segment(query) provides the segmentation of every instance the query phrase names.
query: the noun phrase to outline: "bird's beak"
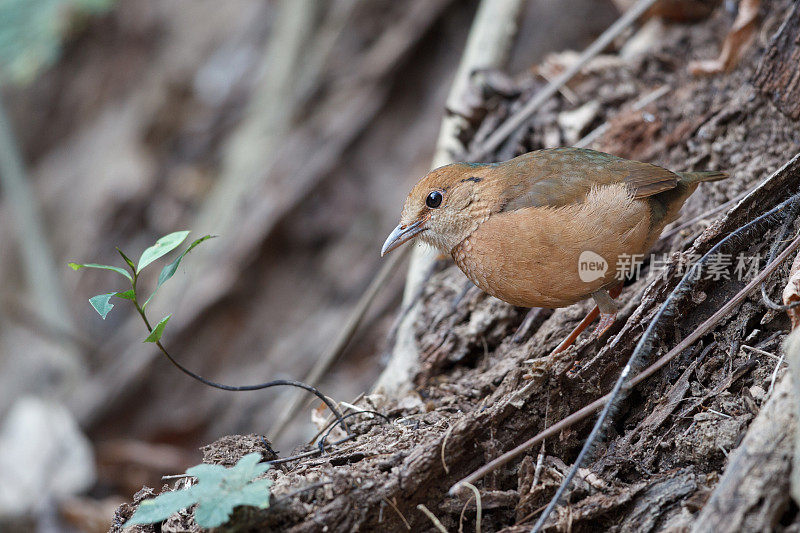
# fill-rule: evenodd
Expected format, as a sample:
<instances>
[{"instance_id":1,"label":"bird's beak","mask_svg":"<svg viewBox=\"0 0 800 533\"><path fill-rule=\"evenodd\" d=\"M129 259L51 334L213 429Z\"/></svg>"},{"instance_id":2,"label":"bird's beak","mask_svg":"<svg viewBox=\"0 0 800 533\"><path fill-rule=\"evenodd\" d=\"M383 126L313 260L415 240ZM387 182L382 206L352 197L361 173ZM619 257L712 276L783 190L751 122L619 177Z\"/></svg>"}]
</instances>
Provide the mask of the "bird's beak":
<instances>
[{"instance_id":1,"label":"bird's beak","mask_svg":"<svg viewBox=\"0 0 800 533\"><path fill-rule=\"evenodd\" d=\"M382 257L388 253L427 229L425 224L428 220L428 216L410 224L403 225L403 224L398 225L390 234L383 245L381 252Z\"/></svg>"}]
</instances>

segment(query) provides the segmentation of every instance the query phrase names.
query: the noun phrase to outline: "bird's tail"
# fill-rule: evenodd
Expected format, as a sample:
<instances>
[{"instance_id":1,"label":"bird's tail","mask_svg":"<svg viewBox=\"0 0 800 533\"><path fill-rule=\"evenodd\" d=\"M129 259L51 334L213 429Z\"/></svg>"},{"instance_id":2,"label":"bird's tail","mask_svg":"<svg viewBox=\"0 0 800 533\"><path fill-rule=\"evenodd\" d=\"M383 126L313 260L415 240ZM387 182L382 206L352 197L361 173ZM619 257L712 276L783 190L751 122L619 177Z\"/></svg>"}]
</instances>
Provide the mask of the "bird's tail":
<instances>
[{"instance_id":1,"label":"bird's tail","mask_svg":"<svg viewBox=\"0 0 800 533\"><path fill-rule=\"evenodd\" d=\"M701 172L690 172L678 173L682 180L688 184L693 184L701 182L712 182L726 179L730 176L728 173L720 171L705 171Z\"/></svg>"}]
</instances>

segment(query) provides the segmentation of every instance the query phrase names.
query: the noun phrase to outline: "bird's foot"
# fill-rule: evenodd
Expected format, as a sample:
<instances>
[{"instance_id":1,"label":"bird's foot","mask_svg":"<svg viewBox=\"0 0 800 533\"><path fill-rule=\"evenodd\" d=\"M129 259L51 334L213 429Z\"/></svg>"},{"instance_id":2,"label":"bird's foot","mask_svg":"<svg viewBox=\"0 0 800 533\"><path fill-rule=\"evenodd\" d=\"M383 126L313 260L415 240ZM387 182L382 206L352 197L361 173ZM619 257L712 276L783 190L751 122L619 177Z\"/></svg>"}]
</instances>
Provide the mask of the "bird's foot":
<instances>
[{"instance_id":1,"label":"bird's foot","mask_svg":"<svg viewBox=\"0 0 800 533\"><path fill-rule=\"evenodd\" d=\"M617 307L613 299L617 297L621 293L622 287L622 282L608 291L604 290L600 290L591 294L597 305L587 315L559 345L551 352L551 356L563 351L574 343L578 337L590 324L594 319L600 316L601 320L594 332L596 336L600 336L607 331L614 322L616 315Z\"/></svg>"},{"instance_id":2,"label":"bird's foot","mask_svg":"<svg viewBox=\"0 0 800 533\"><path fill-rule=\"evenodd\" d=\"M613 324L616 318L616 314L606 314L600 313L600 321L592 334L597 338L600 338ZM576 360L571 368L567 372L567 377L574 377L582 369L582 361ZM597 310L596 306L594 310Z\"/></svg>"},{"instance_id":3,"label":"bird's foot","mask_svg":"<svg viewBox=\"0 0 800 533\"><path fill-rule=\"evenodd\" d=\"M586 316L558 346L551 352L551 356L563 351L574 343L578 337L591 323L599 314L599 310L596 305Z\"/></svg>"},{"instance_id":4,"label":"bird's foot","mask_svg":"<svg viewBox=\"0 0 800 533\"><path fill-rule=\"evenodd\" d=\"M613 325L616 319L616 313L600 313L600 321L597 326L594 332L594 335L599 338L600 337L607 332L609 328Z\"/></svg>"},{"instance_id":5,"label":"bird's foot","mask_svg":"<svg viewBox=\"0 0 800 533\"><path fill-rule=\"evenodd\" d=\"M613 296L606 290L601 290L591 294L596 303L600 316L600 321L594 333L598 337L602 336L613 324L616 318L618 308Z\"/></svg>"}]
</instances>

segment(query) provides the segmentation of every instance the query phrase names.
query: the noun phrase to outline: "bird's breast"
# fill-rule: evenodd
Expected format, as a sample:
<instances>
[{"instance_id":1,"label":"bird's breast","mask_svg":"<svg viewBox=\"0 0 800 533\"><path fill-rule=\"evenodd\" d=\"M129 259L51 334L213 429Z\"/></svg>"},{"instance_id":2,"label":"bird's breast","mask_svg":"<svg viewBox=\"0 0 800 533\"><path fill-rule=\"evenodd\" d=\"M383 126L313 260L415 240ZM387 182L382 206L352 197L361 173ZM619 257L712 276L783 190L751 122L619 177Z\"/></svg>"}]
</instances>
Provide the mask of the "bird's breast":
<instances>
[{"instance_id":1,"label":"bird's breast","mask_svg":"<svg viewBox=\"0 0 800 533\"><path fill-rule=\"evenodd\" d=\"M623 186L610 186L591 192L583 203L556 208L534 207L493 214L451 251L454 261L470 280L487 293L514 305L525 307L564 307L585 299L593 292L615 282L621 258L646 253L649 243L649 208L646 202L630 198Z\"/></svg>"}]
</instances>

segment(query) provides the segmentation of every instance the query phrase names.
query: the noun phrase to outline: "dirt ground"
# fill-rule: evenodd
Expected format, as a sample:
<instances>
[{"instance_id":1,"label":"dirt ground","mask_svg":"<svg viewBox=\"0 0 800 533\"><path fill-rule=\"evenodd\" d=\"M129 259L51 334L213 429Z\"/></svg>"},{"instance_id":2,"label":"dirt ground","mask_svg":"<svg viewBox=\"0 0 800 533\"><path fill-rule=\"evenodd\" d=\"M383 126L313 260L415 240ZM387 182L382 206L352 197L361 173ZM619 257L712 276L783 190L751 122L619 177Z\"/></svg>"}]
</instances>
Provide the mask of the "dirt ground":
<instances>
[{"instance_id":1,"label":"dirt ground","mask_svg":"<svg viewBox=\"0 0 800 533\"><path fill-rule=\"evenodd\" d=\"M690 258L708 251L719 239L798 191L800 167L796 164L779 173L756 194L719 215L712 215L658 242L655 252L669 254L664 276L646 260L640 279L626 284L620 299L625 305L609 335L599 340L584 333L577 345L556 356L547 355L591 307L588 302L552 312L543 310L519 340L513 338L527 311L496 300L471 287L456 266L444 262L423 290L424 310L415 328L423 359L414 394L396 400L368 394L357 406L382 412L391 422L369 415L351 418L353 438L318 454L279 464L266 474L273 482L273 505L264 512L238 508L231 523L237 531L276 529L291 531L434 531L434 525L418 507L422 503L450 531L476 528L477 506L470 490L449 497L448 488L473 470L608 392L653 314L680 280L680 270ZM763 1L757 36L733 72L706 77L691 76L688 61L715 57L735 15L720 8L709 18L695 23L646 23L621 49L595 59L569 87L575 105L563 94L554 98L490 158L498 160L543 147L570 144L607 123L590 147L680 170L725 169L732 179L702 186L686 204L681 220L688 220L761 183L800 151L800 128L751 83L765 49L792 6L792 1ZM710 529L723 510L713 495L753 422L784 398L786 383L779 345L790 327L785 313L768 310L755 292L701 340L631 392L621 404L565 500L546 524L549 531L674 531ZM590 417L481 479L481 531L528 531L560 483L594 423ZM715 530L800 530L798 509L789 496L790 438L775 439L764 460L774 466L754 503L744 497ZM664 354L743 287L743 281L701 279L666 322L650 354L651 361ZM482 78L481 99L470 114L472 127L461 135L467 146L479 141L542 86L541 78L508 79L495 72ZM264 440L254 435L225 437L204 448L205 461L228 465L253 450L275 458ZM727 251L766 257L782 222L777 221L757 238L736 240ZM145 488L116 512L114 531L131 515L139 501L158 492ZM160 531L197 531L189 511L165 521ZM767 293L778 301L788 273L788 263L766 283ZM661 96L641 107L641 98L657 91ZM559 55L548 60L550 69L569 59ZM791 436L792 417L779 430ZM156 527L136 527L133 531L159 531Z\"/></svg>"}]
</instances>

